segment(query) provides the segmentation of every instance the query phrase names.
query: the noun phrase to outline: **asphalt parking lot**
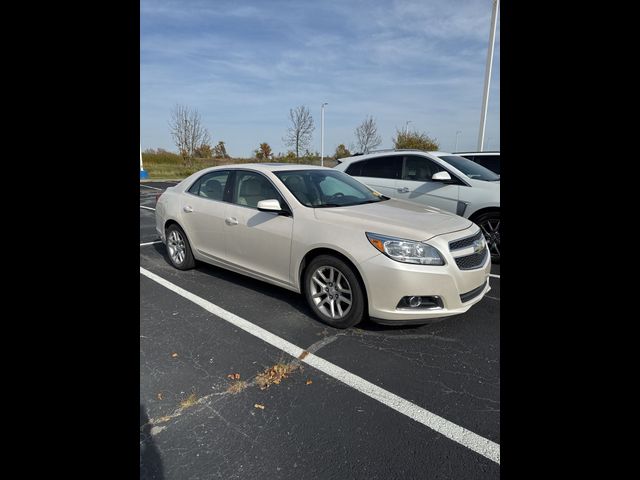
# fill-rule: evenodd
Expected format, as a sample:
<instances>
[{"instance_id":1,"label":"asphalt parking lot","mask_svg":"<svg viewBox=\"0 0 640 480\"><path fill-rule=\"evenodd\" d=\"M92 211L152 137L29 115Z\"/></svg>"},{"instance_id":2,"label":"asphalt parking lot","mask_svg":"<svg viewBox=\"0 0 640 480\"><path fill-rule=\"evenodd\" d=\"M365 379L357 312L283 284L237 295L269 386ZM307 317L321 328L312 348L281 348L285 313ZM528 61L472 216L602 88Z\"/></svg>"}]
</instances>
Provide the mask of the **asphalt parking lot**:
<instances>
[{"instance_id":1,"label":"asphalt parking lot","mask_svg":"<svg viewBox=\"0 0 640 480\"><path fill-rule=\"evenodd\" d=\"M146 182L140 189L140 475L146 479L227 478L348 478L387 479L429 478L482 479L499 477L500 409L500 289L499 266L492 266L491 292L468 312L430 325L414 327L384 327L369 322L348 330L337 330L316 321L301 295L202 263L185 273L171 267L155 231L155 196L172 183ZM284 352L295 347L310 353L297 357Z\"/></svg>"}]
</instances>

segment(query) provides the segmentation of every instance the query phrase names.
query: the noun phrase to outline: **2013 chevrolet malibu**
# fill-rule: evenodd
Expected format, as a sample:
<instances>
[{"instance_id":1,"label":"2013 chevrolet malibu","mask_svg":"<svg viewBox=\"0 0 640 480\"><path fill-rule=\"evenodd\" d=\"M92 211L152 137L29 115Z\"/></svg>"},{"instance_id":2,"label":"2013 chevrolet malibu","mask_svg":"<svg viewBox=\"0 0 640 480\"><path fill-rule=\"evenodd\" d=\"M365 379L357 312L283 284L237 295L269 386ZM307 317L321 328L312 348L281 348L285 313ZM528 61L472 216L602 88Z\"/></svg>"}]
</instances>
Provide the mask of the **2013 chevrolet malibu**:
<instances>
[{"instance_id":1,"label":"2013 chevrolet malibu","mask_svg":"<svg viewBox=\"0 0 640 480\"><path fill-rule=\"evenodd\" d=\"M195 173L161 195L156 206L156 229L166 246L170 262L176 269L185 270L194 267L196 260L234 271L303 294L312 310L321 321L338 328L352 327L366 317L383 324L425 323L434 319L465 312L491 289L488 281L491 261L484 237L478 226L469 220L442 210L384 196L344 173L333 169L302 165L269 163L214 167Z\"/></svg>"}]
</instances>

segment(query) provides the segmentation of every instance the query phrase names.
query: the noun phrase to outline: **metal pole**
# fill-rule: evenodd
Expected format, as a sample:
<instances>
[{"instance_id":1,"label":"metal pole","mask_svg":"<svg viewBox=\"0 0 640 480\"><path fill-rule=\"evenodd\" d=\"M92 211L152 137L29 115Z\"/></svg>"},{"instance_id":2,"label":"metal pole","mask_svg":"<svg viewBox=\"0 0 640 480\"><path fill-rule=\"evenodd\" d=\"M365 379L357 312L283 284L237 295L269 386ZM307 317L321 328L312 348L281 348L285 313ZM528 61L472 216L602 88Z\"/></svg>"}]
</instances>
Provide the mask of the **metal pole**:
<instances>
[{"instance_id":1,"label":"metal pole","mask_svg":"<svg viewBox=\"0 0 640 480\"><path fill-rule=\"evenodd\" d=\"M405 135L408 135L408 124L412 122L413 121L406 121L405 128Z\"/></svg>"},{"instance_id":2,"label":"metal pole","mask_svg":"<svg viewBox=\"0 0 640 480\"><path fill-rule=\"evenodd\" d=\"M483 98L479 133L478 140L478 151L483 152L486 120L489 95L490 83L493 59L494 49L495 32L497 24L497 14L499 6L499 0L493 0L493 7L488 51L487 60L485 71L485 76Z\"/></svg>"},{"instance_id":3,"label":"metal pole","mask_svg":"<svg viewBox=\"0 0 640 480\"><path fill-rule=\"evenodd\" d=\"M323 166L324 148L324 107L329 103L323 103L321 107L321 166Z\"/></svg>"},{"instance_id":4,"label":"metal pole","mask_svg":"<svg viewBox=\"0 0 640 480\"><path fill-rule=\"evenodd\" d=\"M462 133L462 131L456 131L455 139L455 143L454 152L457 152L458 146L458 135Z\"/></svg>"}]
</instances>

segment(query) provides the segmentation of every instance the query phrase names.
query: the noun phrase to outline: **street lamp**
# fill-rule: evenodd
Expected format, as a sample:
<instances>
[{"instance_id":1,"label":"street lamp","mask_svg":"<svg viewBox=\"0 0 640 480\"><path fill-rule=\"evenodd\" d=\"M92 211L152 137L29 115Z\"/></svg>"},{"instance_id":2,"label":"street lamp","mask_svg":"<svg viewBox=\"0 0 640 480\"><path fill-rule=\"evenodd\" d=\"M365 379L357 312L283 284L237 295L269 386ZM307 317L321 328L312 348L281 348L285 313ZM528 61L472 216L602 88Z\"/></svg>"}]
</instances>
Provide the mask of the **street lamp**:
<instances>
[{"instance_id":1,"label":"street lamp","mask_svg":"<svg viewBox=\"0 0 640 480\"><path fill-rule=\"evenodd\" d=\"M489 96L489 91L491 75L493 60L494 48L495 32L497 24L497 13L499 6L499 0L493 0L493 7L488 52L485 73L483 100L479 133L478 140L478 151L483 152L486 119Z\"/></svg>"},{"instance_id":2,"label":"street lamp","mask_svg":"<svg viewBox=\"0 0 640 480\"><path fill-rule=\"evenodd\" d=\"M324 109L325 105L329 105L326 102L321 105L321 166L323 166L324 148Z\"/></svg>"},{"instance_id":3,"label":"street lamp","mask_svg":"<svg viewBox=\"0 0 640 480\"><path fill-rule=\"evenodd\" d=\"M455 143L454 152L457 152L458 146L458 136L463 132L458 130L455 135Z\"/></svg>"},{"instance_id":4,"label":"street lamp","mask_svg":"<svg viewBox=\"0 0 640 480\"><path fill-rule=\"evenodd\" d=\"M411 121L406 121L405 128L405 135L408 135L408 124L413 122Z\"/></svg>"}]
</instances>

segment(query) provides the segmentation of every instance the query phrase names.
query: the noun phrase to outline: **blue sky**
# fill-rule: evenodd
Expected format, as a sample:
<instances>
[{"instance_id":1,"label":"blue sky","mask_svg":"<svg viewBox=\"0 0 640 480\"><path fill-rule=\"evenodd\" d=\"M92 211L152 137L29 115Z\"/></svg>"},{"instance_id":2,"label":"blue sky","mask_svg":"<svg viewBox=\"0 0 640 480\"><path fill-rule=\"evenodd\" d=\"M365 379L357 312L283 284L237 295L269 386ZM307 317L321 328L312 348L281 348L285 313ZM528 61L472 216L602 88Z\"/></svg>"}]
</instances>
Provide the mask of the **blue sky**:
<instances>
[{"instance_id":1,"label":"blue sky","mask_svg":"<svg viewBox=\"0 0 640 480\"><path fill-rule=\"evenodd\" d=\"M248 158L261 142L269 143L275 153L288 151L282 140L289 125L289 109L302 105L308 106L316 124L311 150L320 152L320 106L326 101L325 113L325 155L332 155L338 143L355 144L354 130L369 114L375 118L383 141L379 148L390 148L397 128L403 129L407 120L410 128L420 130L439 140L441 149L451 151L455 144L455 132L461 130L457 149L476 149L492 6L491 0L400 0L396 1L320 0L311 1L141 0L141 148L160 148L175 151L167 126L172 108L181 103L198 109L215 143L225 141L229 155ZM485 139L486 149L500 149L500 21L498 26Z\"/></svg>"}]
</instances>

